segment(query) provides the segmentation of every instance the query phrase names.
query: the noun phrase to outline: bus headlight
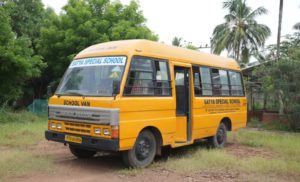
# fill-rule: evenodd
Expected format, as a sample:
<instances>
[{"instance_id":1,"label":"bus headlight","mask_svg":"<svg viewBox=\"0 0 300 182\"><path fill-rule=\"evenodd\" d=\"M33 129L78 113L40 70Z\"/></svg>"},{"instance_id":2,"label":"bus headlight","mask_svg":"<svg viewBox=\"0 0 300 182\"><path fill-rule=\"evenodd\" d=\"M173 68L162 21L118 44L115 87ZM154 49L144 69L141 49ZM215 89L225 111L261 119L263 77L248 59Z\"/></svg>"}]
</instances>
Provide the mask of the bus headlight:
<instances>
[{"instance_id":1,"label":"bus headlight","mask_svg":"<svg viewBox=\"0 0 300 182\"><path fill-rule=\"evenodd\" d=\"M104 135L110 135L110 132L108 128L105 128L103 132Z\"/></svg>"},{"instance_id":2,"label":"bus headlight","mask_svg":"<svg viewBox=\"0 0 300 182\"><path fill-rule=\"evenodd\" d=\"M101 129L99 128L94 128L94 133L98 135L101 134Z\"/></svg>"},{"instance_id":3,"label":"bus headlight","mask_svg":"<svg viewBox=\"0 0 300 182\"><path fill-rule=\"evenodd\" d=\"M57 125L57 129L61 129L62 127L62 126L59 122Z\"/></svg>"},{"instance_id":4,"label":"bus headlight","mask_svg":"<svg viewBox=\"0 0 300 182\"><path fill-rule=\"evenodd\" d=\"M55 129L56 128L56 124L55 123L51 123L51 125L50 125L52 129Z\"/></svg>"}]
</instances>

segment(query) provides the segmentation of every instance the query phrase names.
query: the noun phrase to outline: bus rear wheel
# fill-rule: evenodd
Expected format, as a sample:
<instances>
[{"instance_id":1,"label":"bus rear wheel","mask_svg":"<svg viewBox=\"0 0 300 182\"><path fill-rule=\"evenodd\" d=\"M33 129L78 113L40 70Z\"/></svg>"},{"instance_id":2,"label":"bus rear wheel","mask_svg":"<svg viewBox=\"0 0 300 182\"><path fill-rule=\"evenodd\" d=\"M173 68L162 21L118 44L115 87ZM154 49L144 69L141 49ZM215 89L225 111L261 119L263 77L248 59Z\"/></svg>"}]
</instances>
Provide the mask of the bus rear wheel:
<instances>
[{"instance_id":1,"label":"bus rear wheel","mask_svg":"<svg viewBox=\"0 0 300 182\"><path fill-rule=\"evenodd\" d=\"M125 151L122 154L123 160L125 164L129 167L134 168L140 168L145 167L151 164L155 156L156 150L157 144L156 146L156 141L155 137L152 132L148 130L143 130L139 135L136 141L134 146L131 150Z\"/></svg>"},{"instance_id":2,"label":"bus rear wheel","mask_svg":"<svg viewBox=\"0 0 300 182\"><path fill-rule=\"evenodd\" d=\"M75 147L76 146L70 145L69 146L70 152L75 156L78 158L92 158L96 153L96 151L87 150Z\"/></svg>"},{"instance_id":3,"label":"bus rear wheel","mask_svg":"<svg viewBox=\"0 0 300 182\"><path fill-rule=\"evenodd\" d=\"M216 148L223 148L225 145L227 141L227 129L225 124L224 123L220 123L220 124L218 128L215 136L208 138L208 141L211 147Z\"/></svg>"}]
</instances>

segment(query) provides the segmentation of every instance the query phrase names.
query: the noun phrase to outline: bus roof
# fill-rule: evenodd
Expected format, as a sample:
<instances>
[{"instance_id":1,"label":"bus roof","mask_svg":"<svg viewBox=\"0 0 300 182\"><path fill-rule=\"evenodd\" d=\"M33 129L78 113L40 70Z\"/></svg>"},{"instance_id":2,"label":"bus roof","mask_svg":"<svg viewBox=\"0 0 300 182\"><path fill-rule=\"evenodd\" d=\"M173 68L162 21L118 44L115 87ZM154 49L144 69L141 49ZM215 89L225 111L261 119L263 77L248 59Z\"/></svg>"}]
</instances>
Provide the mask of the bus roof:
<instances>
[{"instance_id":1,"label":"bus roof","mask_svg":"<svg viewBox=\"0 0 300 182\"><path fill-rule=\"evenodd\" d=\"M236 70L240 70L238 63L233 59L223 57L202 52L198 51L191 50L184 48L172 46L152 41L140 39L134 40L125 40L108 42L99 44L93 45L85 49L76 55L75 59L85 58L90 57L104 56L115 55L126 55L130 54L135 55L140 55L165 59L200 65L216 67L220 68Z\"/></svg>"}]
</instances>

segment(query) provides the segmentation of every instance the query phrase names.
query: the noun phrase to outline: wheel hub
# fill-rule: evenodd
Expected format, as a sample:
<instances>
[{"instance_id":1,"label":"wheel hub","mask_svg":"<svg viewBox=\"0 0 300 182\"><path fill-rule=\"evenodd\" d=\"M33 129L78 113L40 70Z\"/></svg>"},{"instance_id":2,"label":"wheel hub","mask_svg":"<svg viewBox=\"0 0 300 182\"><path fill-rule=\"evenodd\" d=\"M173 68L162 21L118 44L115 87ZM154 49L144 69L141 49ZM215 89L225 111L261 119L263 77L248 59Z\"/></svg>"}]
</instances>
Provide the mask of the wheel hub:
<instances>
[{"instance_id":1,"label":"wheel hub","mask_svg":"<svg viewBox=\"0 0 300 182\"><path fill-rule=\"evenodd\" d=\"M223 130L222 128L218 130L217 135L217 140L218 144L222 144L224 140L225 134L224 128Z\"/></svg>"},{"instance_id":2,"label":"wheel hub","mask_svg":"<svg viewBox=\"0 0 300 182\"><path fill-rule=\"evenodd\" d=\"M149 156L150 152L150 142L146 139L144 138L139 141L135 151L136 153L136 155L139 160L143 160L147 158Z\"/></svg>"}]
</instances>

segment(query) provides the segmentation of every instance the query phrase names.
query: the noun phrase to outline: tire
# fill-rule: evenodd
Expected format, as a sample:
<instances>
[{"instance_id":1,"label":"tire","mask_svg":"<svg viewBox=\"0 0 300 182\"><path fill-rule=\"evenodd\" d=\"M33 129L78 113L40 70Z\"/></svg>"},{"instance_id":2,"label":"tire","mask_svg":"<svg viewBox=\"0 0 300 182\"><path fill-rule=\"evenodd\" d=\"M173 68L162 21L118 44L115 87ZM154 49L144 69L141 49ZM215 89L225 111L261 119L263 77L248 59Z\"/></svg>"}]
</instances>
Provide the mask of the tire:
<instances>
[{"instance_id":1,"label":"tire","mask_svg":"<svg viewBox=\"0 0 300 182\"><path fill-rule=\"evenodd\" d=\"M211 147L214 148L223 148L225 145L227 141L227 129L225 124L224 123L220 123L219 127L218 127L216 135L212 137L208 138L208 141Z\"/></svg>"},{"instance_id":2,"label":"tire","mask_svg":"<svg viewBox=\"0 0 300 182\"><path fill-rule=\"evenodd\" d=\"M141 168L149 166L153 161L156 153L156 148L157 146L155 137L152 132L148 130L143 130L139 135L136 141L134 146L131 150L125 151L122 153L122 157L125 164L130 168Z\"/></svg>"},{"instance_id":3,"label":"tire","mask_svg":"<svg viewBox=\"0 0 300 182\"><path fill-rule=\"evenodd\" d=\"M96 151L87 150L75 147L73 145L69 145L70 152L75 156L78 158L92 158L96 153Z\"/></svg>"}]
</instances>

